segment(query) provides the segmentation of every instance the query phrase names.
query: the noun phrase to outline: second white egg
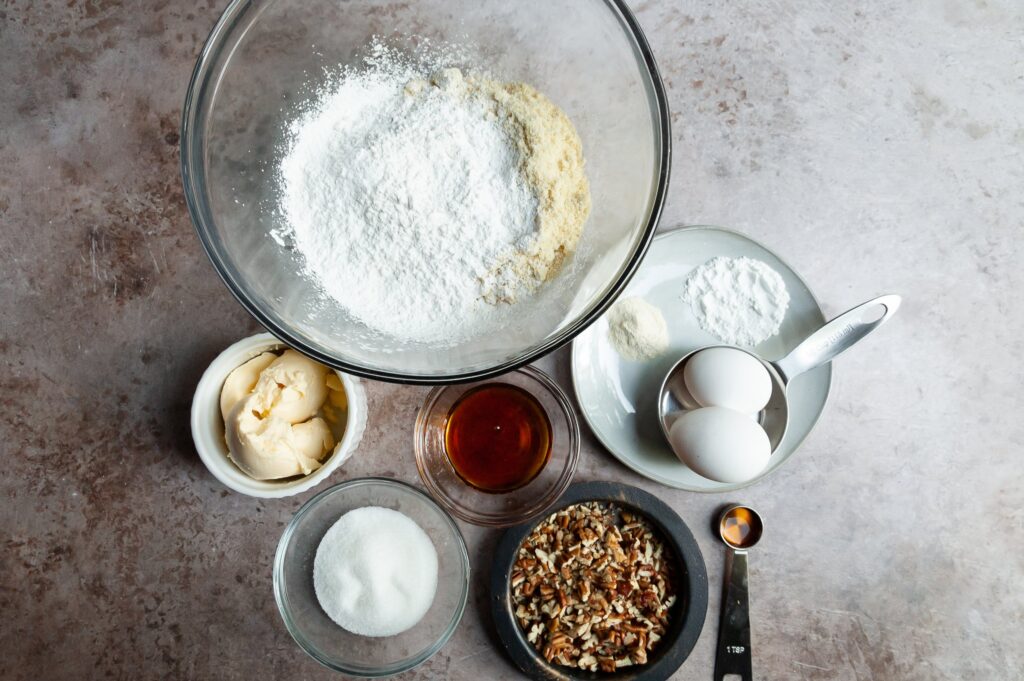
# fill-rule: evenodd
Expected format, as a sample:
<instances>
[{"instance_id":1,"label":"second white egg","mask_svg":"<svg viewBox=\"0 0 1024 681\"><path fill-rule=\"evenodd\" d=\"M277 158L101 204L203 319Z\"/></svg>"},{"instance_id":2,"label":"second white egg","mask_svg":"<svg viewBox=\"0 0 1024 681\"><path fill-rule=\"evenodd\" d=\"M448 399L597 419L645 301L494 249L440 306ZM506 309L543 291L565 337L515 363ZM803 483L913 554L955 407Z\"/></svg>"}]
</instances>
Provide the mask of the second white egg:
<instances>
[{"instance_id":1,"label":"second white egg","mask_svg":"<svg viewBox=\"0 0 1024 681\"><path fill-rule=\"evenodd\" d=\"M673 423L669 433L669 441L678 458L696 473L709 479L727 483L739 483L748 481L762 472L769 462L771 449L768 437L764 430L746 415L723 407L706 407L686 412Z\"/></svg>"}]
</instances>

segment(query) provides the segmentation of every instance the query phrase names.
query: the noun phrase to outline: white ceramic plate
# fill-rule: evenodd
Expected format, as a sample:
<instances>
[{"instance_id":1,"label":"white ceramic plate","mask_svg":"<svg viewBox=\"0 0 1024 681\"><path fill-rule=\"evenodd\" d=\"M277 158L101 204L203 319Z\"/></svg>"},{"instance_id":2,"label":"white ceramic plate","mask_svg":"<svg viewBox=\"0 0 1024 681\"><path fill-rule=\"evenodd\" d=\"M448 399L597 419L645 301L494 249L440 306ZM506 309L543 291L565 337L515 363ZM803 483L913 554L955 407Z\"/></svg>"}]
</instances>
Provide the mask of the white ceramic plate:
<instances>
[{"instance_id":1,"label":"white ceramic plate","mask_svg":"<svg viewBox=\"0 0 1024 681\"><path fill-rule=\"evenodd\" d=\"M720 228L702 226L681 228L656 237L646 258L621 297L639 296L661 309L669 329L670 349L652 361L638 362L623 359L609 343L607 318L602 317L573 342L572 372L577 401L593 433L616 458L641 475L671 487L702 492L723 492L743 488L760 480L782 465L807 437L825 407L833 377L830 364L796 377L787 392L790 403L790 424L785 437L764 472L753 480L739 484L720 483L701 477L679 461L665 441L657 420L657 393L665 374L679 358L698 347L722 342L700 328L687 303L682 300L683 284L691 270L716 256L749 257L765 262L782 276L790 295L790 305L778 334L752 349L770 361L780 358L826 321L818 302L802 279L771 251L743 235Z\"/></svg>"}]
</instances>

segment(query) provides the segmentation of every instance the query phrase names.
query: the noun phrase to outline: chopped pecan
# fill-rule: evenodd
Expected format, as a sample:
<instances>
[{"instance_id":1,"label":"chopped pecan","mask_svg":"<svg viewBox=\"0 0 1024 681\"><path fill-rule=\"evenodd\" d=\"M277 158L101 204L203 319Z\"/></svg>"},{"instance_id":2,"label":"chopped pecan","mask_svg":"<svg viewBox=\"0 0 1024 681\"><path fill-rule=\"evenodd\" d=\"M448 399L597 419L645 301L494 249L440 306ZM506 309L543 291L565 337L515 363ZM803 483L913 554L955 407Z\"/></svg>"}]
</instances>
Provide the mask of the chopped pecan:
<instances>
[{"instance_id":1,"label":"chopped pecan","mask_svg":"<svg viewBox=\"0 0 1024 681\"><path fill-rule=\"evenodd\" d=\"M510 582L517 621L531 643L549 663L593 671L611 672L623 667L647 663L648 654L663 637L669 623L670 611L676 600L673 578L661 538L643 518L627 511L617 515L614 507L590 503L574 505L552 514L534 529L519 549Z\"/></svg>"}]
</instances>

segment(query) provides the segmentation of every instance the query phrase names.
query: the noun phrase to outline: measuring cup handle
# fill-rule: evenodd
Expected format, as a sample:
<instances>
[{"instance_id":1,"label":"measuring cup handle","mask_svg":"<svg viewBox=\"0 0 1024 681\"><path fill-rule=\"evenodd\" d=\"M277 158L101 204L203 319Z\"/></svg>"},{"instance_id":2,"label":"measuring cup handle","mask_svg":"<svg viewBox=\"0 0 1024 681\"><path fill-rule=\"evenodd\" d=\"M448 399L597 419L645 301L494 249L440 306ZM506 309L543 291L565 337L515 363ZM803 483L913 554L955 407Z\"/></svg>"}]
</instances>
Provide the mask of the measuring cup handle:
<instances>
[{"instance_id":1,"label":"measuring cup handle","mask_svg":"<svg viewBox=\"0 0 1024 681\"><path fill-rule=\"evenodd\" d=\"M881 296L853 308L835 318L810 335L787 355L773 364L786 383L798 375L829 362L861 340L888 320L899 308L902 298L898 295L891 294ZM883 307L882 315L870 321L863 320L870 317L869 313Z\"/></svg>"},{"instance_id":2,"label":"measuring cup handle","mask_svg":"<svg viewBox=\"0 0 1024 681\"><path fill-rule=\"evenodd\" d=\"M753 681L748 591L748 563L746 551L736 551L730 550L727 555L726 570L726 582L723 590L720 621L714 673L714 681L721 681L728 675L739 675L743 681Z\"/></svg>"}]
</instances>

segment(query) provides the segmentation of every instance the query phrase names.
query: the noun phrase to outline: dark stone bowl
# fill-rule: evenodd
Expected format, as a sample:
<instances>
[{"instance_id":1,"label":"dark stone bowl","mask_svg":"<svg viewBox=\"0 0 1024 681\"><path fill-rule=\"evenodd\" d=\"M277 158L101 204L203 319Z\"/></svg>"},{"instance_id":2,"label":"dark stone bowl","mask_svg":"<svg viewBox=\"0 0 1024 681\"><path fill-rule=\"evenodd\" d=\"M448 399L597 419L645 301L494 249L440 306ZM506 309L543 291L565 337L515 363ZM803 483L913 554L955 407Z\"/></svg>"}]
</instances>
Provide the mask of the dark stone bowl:
<instances>
[{"instance_id":1,"label":"dark stone bowl","mask_svg":"<svg viewBox=\"0 0 1024 681\"><path fill-rule=\"evenodd\" d=\"M508 655L525 674L533 679L548 680L579 679L589 681L658 681L669 678L689 656L702 630L706 615L708 598L708 580L704 560L693 535L679 516L666 504L647 492L631 486L605 482L574 483L543 518L505 530L496 548L491 568L490 593L492 615L500 641ZM592 672L547 663L529 642L515 619L510 586L510 577L518 548L534 527L554 512L574 504L592 501L609 503L643 516L661 531L664 541L677 558L675 575L679 594L668 630L646 664L624 668L614 673Z\"/></svg>"}]
</instances>

